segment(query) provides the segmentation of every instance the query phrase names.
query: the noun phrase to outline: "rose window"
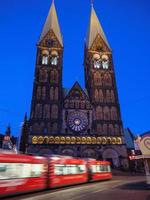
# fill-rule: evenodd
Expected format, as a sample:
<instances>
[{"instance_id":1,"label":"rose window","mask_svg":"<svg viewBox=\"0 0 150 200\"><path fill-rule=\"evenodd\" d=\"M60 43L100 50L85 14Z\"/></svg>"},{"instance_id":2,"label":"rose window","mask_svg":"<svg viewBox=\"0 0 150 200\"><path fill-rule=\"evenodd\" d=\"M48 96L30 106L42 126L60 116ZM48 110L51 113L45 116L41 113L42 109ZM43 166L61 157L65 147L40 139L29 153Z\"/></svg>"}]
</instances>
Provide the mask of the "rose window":
<instances>
[{"instance_id":1,"label":"rose window","mask_svg":"<svg viewBox=\"0 0 150 200\"><path fill-rule=\"evenodd\" d=\"M76 112L74 113L73 113L69 116L68 120L68 124L71 130L75 131L76 132L80 132L85 129L86 129L86 128L88 124L88 120L86 115L82 113L78 113L80 112L76 113Z\"/></svg>"}]
</instances>

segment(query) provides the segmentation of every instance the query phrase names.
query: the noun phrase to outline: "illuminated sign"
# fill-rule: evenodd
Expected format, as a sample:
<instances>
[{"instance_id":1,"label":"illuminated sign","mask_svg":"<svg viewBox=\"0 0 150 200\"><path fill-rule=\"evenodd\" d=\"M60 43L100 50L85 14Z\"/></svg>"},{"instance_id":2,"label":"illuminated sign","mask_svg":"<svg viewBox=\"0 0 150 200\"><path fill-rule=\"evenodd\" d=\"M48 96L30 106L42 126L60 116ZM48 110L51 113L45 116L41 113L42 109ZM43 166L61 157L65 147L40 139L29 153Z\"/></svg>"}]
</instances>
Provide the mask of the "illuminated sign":
<instances>
[{"instance_id":1,"label":"illuminated sign","mask_svg":"<svg viewBox=\"0 0 150 200\"><path fill-rule=\"evenodd\" d=\"M150 134L146 135L141 139L141 141L139 142L139 146L141 151L143 155L150 155Z\"/></svg>"},{"instance_id":2,"label":"illuminated sign","mask_svg":"<svg viewBox=\"0 0 150 200\"><path fill-rule=\"evenodd\" d=\"M85 137L65 136L34 136L31 138L32 144L80 144L82 145L87 144L96 145L100 144L104 145L108 144L117 145L123 144L122 139L121 137Z\"/></svg>"}]
</instances>

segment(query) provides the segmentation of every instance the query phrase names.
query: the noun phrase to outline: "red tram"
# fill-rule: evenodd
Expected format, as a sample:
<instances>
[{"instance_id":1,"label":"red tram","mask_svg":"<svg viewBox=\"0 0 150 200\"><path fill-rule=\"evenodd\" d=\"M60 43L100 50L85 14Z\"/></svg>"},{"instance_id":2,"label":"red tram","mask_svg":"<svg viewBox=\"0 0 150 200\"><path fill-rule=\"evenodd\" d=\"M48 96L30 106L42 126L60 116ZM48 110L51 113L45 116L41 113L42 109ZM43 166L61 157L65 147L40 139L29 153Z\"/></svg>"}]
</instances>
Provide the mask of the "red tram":
<instances>
[{"instance_id":1,"label":"red tram","mask_svg":"<svg viewBox=\"0 0 150 200\"><path fill-rule=\"evenodd\" d=\"M76 159L71 157L55 156L54 157L52 156L49 160L49 188L59 187L61 186L72 185L82 183L84 183L88 181L88 172L86 166L86 161L80 159Z\"/></svg>"},{"instance_id":2,"label":"red tram","mask_svg":"<svg viewBox=\"0 0 150 200\"><path fill-rule=\"evenodd\" d=\"M112 178L112 175L110 167L110 163L106 161L97 161L93 159L89 159L87 160L64 156L51 156L48 158L37 156L31 156L18 154L8 153L4 153L0 152L0 197L14 194L23 193L51 188L62 187L62 186L73 185L81 183L85 183L89 181L94 181L110 179Z\"/></svg>"}]
</instances>

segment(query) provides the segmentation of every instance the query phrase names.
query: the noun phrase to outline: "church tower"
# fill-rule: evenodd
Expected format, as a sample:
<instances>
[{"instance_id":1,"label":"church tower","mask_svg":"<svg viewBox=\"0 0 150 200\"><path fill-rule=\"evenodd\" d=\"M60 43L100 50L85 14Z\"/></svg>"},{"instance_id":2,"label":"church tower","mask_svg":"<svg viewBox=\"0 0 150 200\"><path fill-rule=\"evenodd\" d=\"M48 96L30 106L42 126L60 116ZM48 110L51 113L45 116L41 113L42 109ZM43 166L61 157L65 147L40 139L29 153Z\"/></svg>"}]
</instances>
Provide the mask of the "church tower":
<instances>
[{"instance_id":1,"label":"church tower","mask_svg":"<svg viewBox=\"0 0 150 200\"><path fill-rule=\"evenodd\" d=\"M112 57L112 52L103 30L95 12L95 11L92 5L91 12L90 21L87 35L85 47L85 58L84 62L85 68L85 81L87 90L93 106L93 130L97 135L112 136L122 136L122 123L121 119L119 103L118 98L116 85L115 76Z\"/></svg>"},{"instance_id":2,"label":"church tower","mask_svg":"<svg viewBox=\"0 0 150 200\"><path fill-rule=\"evenodd\" d=\"M102 155L103 159L109 159L114 162L119 162L115 165L117 166L121 163L121 159L126 161L127 155L126 148L124 140L123 131L123 127L121 117L120 108L117 91L115 76L114 68L113 64L112 51L109 44L95 11L92 4L91 11L90 20L87 34L85 46L84 64L85 76L85 82L86 88L88 92L93 109L93 122L92 126L93 134L102 138L107 137L107 145L103 146ZM120 141L115 141L114 137L115 138L120 138ZM112 138L110 144L108 138ZM115 145L120 144L121 145ZM115 155L116 153L116 159Z\"/></svg>"},{"instance_id":3,"label":"church tower","mask_svg":"<svg viewBox=\"0 0 150 200\"><path fill-rule=\"evenodd\" d=\"M31 107L31 112L29 122L29 142L32 136L41 136L39 135L46 136L53 135L57 133L61 126L61 118L62 86L62 67L63 47L62 34L61 36L60 28L56 11L55 6L53 1L51 6L44 26L39 40L37 46L37 52L35 72L34 79L33 93ZM29 151L32 152L31 148Z\"/></svg>"}]
</instances>

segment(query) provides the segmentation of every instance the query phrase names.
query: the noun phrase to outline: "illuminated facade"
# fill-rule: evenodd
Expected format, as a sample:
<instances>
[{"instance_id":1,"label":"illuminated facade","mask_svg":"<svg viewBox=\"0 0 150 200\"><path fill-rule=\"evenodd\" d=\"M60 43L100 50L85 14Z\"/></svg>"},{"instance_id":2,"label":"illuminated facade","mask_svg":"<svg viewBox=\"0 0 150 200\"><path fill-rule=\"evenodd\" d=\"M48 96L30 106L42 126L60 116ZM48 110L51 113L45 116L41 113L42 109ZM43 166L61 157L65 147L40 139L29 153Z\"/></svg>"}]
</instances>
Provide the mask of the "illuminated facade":
<instances>
[{"instance_id":1,"label":"illuminated facade","mask_svg":"<svg viewBox=\"0 0 150 200\"><path fill-rule=\"evenodd\" d=\"M117 167L121 165L128 166L126 148L124 140L121 117L115 78L111 49L93 7L91 9L91 13L87 37L85 42L84 59L85 85L85 89L81 88L80 84L77 81L70 90L64 89L62 85L63 42L54 3L53 1L37 46L37 53L34 83L30 117L27 124L28 128L28 142L27 153L51 154L53 153L57 154L70 155L80 157L89 157L102 159L106 159L112 161L113 165Z\"/></svg>"}]
</instances>

